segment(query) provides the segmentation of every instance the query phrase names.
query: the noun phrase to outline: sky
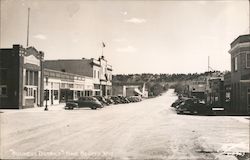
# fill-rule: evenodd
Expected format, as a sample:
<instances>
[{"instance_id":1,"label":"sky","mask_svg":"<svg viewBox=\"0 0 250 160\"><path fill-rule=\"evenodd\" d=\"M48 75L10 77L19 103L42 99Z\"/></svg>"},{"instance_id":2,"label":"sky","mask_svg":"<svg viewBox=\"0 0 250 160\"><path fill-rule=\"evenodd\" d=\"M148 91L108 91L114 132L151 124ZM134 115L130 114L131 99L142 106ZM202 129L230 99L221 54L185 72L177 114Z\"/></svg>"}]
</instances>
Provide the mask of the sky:
<instances>
[{"instance_id":1,"label":"sky","mask_svg":"<svg viewBox=\"0 0 250 160\"><path fill-rule=\"evenodd\" d=\"M104 56L113 67L113 74L146 73L201 73L208 70L208 56L210 59L210 68L221 71L230 70L230 55L228 52L230 48L230 43L240 35L245 34L249 34L249 4L248 0L225 0L201 1L197 0L189 1L173 1L163 0L159 1L147 0L128 1L88 0L0 0L1 4L0 31L0 48L11 48L13 44L20 44L26 47L27 34L28 8L30 8L30 17L29 46L33 46L38 50L45 52L45 60L52 59L65 59L98 58L102 53L102 49ZM102 41L105 43L105 48L102 48Z\"/></svg>"}]
</instances>

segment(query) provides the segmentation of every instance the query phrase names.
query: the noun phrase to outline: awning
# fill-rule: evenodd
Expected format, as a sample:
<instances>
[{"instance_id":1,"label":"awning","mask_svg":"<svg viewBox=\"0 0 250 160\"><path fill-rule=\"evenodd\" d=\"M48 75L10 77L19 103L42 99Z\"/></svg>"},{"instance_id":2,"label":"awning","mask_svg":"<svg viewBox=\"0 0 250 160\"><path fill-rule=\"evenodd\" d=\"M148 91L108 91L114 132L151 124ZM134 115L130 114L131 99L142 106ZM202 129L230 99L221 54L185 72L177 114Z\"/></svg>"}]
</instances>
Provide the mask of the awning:
<instances>
[{"instance_id":1,"label":"awning","mask_svg":"<svg viewBox=\"0 0 250 160\"><path fill-rule=\"evenodd\" d=\"M137 88L135 88L134 91L139 94L142 95L144 94Z\"/></svg>"}]
</instances>

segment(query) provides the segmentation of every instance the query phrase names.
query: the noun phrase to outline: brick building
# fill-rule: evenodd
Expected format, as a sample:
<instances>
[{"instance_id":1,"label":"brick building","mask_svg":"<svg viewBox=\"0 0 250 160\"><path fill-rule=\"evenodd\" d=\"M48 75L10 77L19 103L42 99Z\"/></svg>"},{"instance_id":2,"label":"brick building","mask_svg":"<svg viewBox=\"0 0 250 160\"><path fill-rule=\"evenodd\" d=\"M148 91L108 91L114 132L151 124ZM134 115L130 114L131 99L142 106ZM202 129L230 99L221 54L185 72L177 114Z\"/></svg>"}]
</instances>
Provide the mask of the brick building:
<instances>
[{"instance_id":1,"label":"brick building","mask_svg":"<svg viewBox=\"0 0 250 160\"><path fill-rule=\"evenodd\" d=\"M38 51L33 47L24 48L20 45L13 45L13 48L6 48L0 49L0 108L2 109L6 108L15 109L20 109L38 106L41 106L43 101L43 62L44 52Z\"/></svg>"},{"instance_id":2,"label":"brick building","mask_svg":"<svg viewBox=\"0 0 250 160\"><path fill-rule=\"evenodd\" d=\"M230 48L229 52L231 55L231 105L230 107L232 112L236 113L245 114L249 113L250 109L250 36L249 34L247 35L242 35L235 39L231 44L231 50Z\"/></svg>"}]
</instances>

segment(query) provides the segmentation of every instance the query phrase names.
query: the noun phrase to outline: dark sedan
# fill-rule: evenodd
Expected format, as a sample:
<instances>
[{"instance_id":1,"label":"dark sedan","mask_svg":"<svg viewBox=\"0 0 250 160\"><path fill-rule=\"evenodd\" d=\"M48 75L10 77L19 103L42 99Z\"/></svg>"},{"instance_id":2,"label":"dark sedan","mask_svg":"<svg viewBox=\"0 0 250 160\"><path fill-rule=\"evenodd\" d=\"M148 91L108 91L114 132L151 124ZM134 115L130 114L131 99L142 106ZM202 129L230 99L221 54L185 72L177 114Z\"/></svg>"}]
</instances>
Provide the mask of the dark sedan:
<instances>
[{"instance_id":1,"label":"dark sedan","mask_svg":"<svg viewBox=\"0 0 250 160\"><path fill-rule=\"evenodd\" d=\"M121 103L119 98L116 96L111 96L110 99L112 99L114 103L114 104L118 104Z\"/></svg>"},{"instance_id":2,"label":"dark sedan","mask_svg":"<svg viewBox=\"0 0 250 160\"><path fill-rule=\"evenodd\" d=\"M80 97L79 99L74 101L70 101L66 102L65 110L66 109L82 108L89 108L93 109L102 108L103 106L100 101L99 102L96 98L92 97Z\"/></svg>"},{"instance_id":3,"label":"dark sedan","mask_svg":"<svg viewBox=\"0 0 250 160\"><path fill-rule=\"evenodd\" d=\"M176 109L178 115L179 114L187 113L192 114L211 114L211 107L208 106L204 103L202 103L197 99L190 98L192 99L187 99L182 102L182 103L178 105Z\"/></svg>"}]
</instances>

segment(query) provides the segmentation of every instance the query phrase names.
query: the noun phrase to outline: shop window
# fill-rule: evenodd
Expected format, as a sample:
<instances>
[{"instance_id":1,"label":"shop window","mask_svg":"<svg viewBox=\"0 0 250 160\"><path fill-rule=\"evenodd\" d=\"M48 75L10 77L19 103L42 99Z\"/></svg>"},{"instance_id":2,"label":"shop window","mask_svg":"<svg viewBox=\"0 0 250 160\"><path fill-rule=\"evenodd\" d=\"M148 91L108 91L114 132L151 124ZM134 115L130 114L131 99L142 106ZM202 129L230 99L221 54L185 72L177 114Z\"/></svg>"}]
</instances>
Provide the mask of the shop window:
<instances>
[{"instance_id":1,"label":"shop window","mask_svg":"<svg viewBox=\"0 0 250 160\"><path fill-rule=\"evenodd\" d=\"M238 69L238 60L237 59L239 58L235 57L233 59L233 67L234 71L237 71Z\"/></svg>"},{"instance_id":2,"label":"shop window","mask_svg":"<svg viewBox=\"0 0 250 160\"><path fill-rule=\"evenodd\" d=\"M98 96L100 95L100 91L95 91L95 95Z\"/></svg>"},{"instance_id":3,"label":"shop window","mask_svg":"<svg viewBox=\"0 0 250 160\"><path fill-rule=\"evenodd\" d=\"M29 71L27 70L26 70L25 79L25 84L28 85L29 83L29 79L28 81L29 77L28 79L29 75Z\"/></svg>"},{"instance_id":4,"label":"shop window","mask_svg":"<svg viewBox=\"0 0 250 160\"><path fill-rule=\"evenodd\" d=\"M0 85L0 96L7 96L7 85Z\"/></svg>"},{"instance_id":5,"label":"shop window","mask_svg":"<svg viewBox=\"0 0 250 160\"><path fill-rule=\"evenodd\" d=\"M85 96L88 96L88 91L85 91Z\"/></svg>"},{"instance_id":6,"label":"shop window","mask_svg":"<svg viewBox=\"0 0 250 160\"><path fill-rule=\"evenodd\" d=\"M0 69L0 78L1 76L0 81L0 85L6 85L7 83L7 69Z\"/></svg>"},{"instance_id":7,"label":"shop window","mask_svg":"<svg viewBox=\"0 0 250 160\"><path fill-rule=\"evenodd\" d=\"M33 96L33 88L27 88L26 95L28 97Z\"/></svg>"},{"instance_id":8,"label":"shop window","mask_svg":"<svg viewBox=\"0 0 250 160\"><path fill-rule=\"evenodd\" d=\"M37 86L38 86L38 71L34 72L34 85Z\"/></svg>"},{"instance_id":9,"label":"shop window","mask_svg":"<svg viewBox=\"0 0 250 160\"><path fill-rule=\"evenodd\" d=\"M59 98L59 94L58 90L54 90L54 100L58 100Z\"/></svg>"},{"instance_id":10,"label":"shop window","mask_svg":"<svg viewBox=\"0 0 250 160\"><path fill-rule=\"evenodd\" d=\"M100 85L98 84L94 84L94 89L100 89Z\"/></svg>"},{"instance_id":11,"label":"shop window","mask_svg":"<svg viewBox=\"0 0 250 160\"><path fill-rule=\"evenodd\" d=\"M25 80L25 84L28 85L38 86L38 71L34 71L26 70Z\"/></svg>"},{"instance_id":12,"label":"shop window","mask_svg":"<svg viewBox=\"0 0 250 160\"><path fill-rule=\"evenodd\" d=\"M77 97L78 99L81 95L80 91L77 91Z\"/></svg>"},{"instance_id":13,"label":"shop window","mask_svg":"<svg viewBox=\"0 0 250 160\"><path fill-rule=\"evenodd\" d=\"M0 81L0 96L7 96L7 69L0 69L0 78L1 76Z\"/></svg>"},{"instance_id":14,"label":"shop window","mask_svg":"<svg viewBox=\"0 0 250 160\"><path fill-rule=\"evenodd\" d=\"M250 53L247 53L246 56L246 68L250 68Z\"/></svg>"},{"instance_id":15,"label":"shop window","mask_svg":"<svg viewBox=\"0 0 250 160\"><path fill-rule=\"evenodd\" d=\"M95 79L96 77L96 70L95 69L93 74Z\"/></svg>"}]
</instances>

